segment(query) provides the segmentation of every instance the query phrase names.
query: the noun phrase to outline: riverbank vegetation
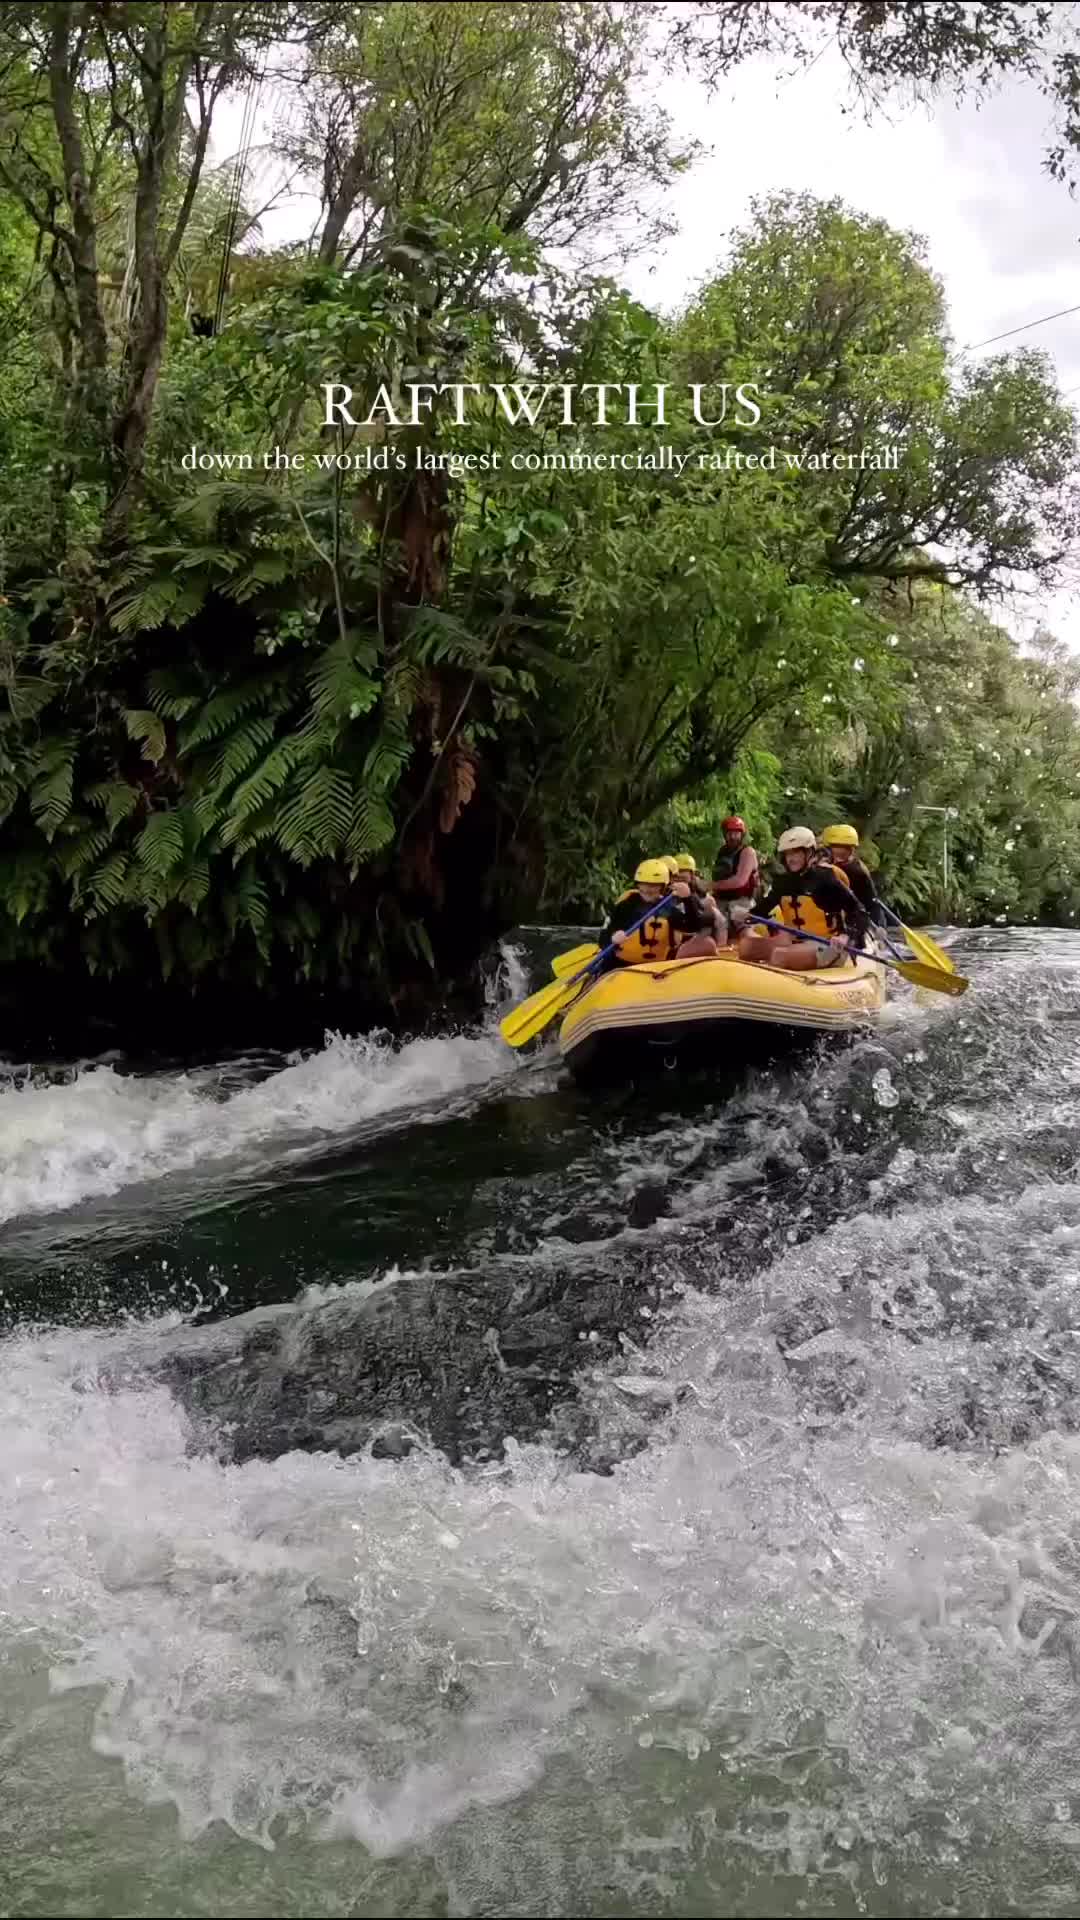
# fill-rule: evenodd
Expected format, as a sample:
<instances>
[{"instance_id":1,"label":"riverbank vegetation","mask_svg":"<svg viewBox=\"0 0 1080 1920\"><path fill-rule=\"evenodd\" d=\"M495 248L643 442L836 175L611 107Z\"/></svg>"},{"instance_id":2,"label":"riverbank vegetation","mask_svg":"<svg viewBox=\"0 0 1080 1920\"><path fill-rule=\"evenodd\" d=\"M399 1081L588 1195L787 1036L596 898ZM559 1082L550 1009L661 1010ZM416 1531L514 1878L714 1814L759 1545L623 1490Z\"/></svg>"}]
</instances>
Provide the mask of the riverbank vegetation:
<instances>
[{"instance_id":1,"label":"riverbank vegetation","mask_svg":"<svg viewBox=\"0 0 1080 1920\"><path fill-rule=\"evenodd\" d=\"M761 842L792 818L853 818L905 912L1072 921L1080 909L1077 667L1050 634L1022 650L1008 634L1000 596L1054 585L1078 532L1075 418L1036 351L960 360L922 243L855 208L794 193L757 205L740 233L715 235L716 265L679 313L646 310L623 290L619 262L662 238L664 190L696 155L639 88L644 66L664 56L655 8L596 5L221 5L48 5L8 9L0 34L0 908L0 968L45 977L287 992L302 982L351 991L366 1010L417 1008L468 973L490 938L525 916L595 917L627 862L676 838L709 857L721 816L737 804ZM312 234L272 246L262 233L252 130L261 115L275 148L320 206ZM734 63L708 7L670 56ZM560 390L603 385L607 404L562 425ZM325 425L327 384L351 387L348 421ZM213 122L231 105L240 150L223 161ZM449 392L411 410L410 387L474 388L467 409ZM531 426L512 391L554 392ZM756 390L760 418L729 403L737 385ZM648 409L660 383L673 399L662 426ZM698 388L705 425L677 397Z\"/></svg>"}]
</instances>

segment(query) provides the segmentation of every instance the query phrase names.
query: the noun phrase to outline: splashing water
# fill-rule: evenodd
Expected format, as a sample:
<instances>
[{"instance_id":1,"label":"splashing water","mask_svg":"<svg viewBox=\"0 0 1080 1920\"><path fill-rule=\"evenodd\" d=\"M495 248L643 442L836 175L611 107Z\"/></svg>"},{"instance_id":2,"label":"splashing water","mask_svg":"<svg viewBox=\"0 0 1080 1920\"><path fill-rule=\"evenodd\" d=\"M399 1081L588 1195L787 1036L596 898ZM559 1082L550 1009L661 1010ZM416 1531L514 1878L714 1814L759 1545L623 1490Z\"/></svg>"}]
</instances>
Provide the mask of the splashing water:
<instances>
[{"instance_id":1,"label":"splashing water","mask_svg":"<svg viewBox=\"0 0 1080 1920\"><path fill-rule=\"evenodd\" d=\"M467 1138L491 1170L494 1220L465 1206L454 1257L362 1283L344 1267L314 1290L310 1267L277 1306L194 1330L174 1314L123 1327L22 1329L4 1339L0 1383L0 1648L7 1789L0 1799L0 1904L13 1911L590 1913L1074 1911L1080 1814L1078 1543L1080 1539L1080 1148L1080 945L1028 935L1025 993L1013 954L972 940L970 1002L899 1020L870 1043L712 1099L706 1086L586 1109L566 1092L507 1103L504 1089L417 1137L422 1161L448 1165ZM262 1123L320 1109L313 1089L351 1071L331 1049L309 1063L306 1095L261 1083ZM241 1444L254 1393L281 1402L305 1393L287 1448ZM457 1466L424 1440L448 1397L483 1414ZM379 1356L398 1367L411 1445L385 1458ZM307 1187L309 1238L318 1248L348 1180ZM343 1458L328 1395L343 1379L363 1435ZM644 1230L627 1218L643 1187L662 1189L663 1212ZM431 1186L408 1215L417 1256L430 1240ZM233 1107L171 1080L159 1099L199 1099L204 1117ZM365 1163L350 1204L374 1204L372 1164ZM51 1093L77 1113L83 1077ZM476 1186L474 1162L455 1162L463 1194ZM581 1434L609 1470L584 1470ZM572 1238L567 1209L594 1222ZM524 1392L544 1408L526 1429Z\"/></svg>"}]
</instances>

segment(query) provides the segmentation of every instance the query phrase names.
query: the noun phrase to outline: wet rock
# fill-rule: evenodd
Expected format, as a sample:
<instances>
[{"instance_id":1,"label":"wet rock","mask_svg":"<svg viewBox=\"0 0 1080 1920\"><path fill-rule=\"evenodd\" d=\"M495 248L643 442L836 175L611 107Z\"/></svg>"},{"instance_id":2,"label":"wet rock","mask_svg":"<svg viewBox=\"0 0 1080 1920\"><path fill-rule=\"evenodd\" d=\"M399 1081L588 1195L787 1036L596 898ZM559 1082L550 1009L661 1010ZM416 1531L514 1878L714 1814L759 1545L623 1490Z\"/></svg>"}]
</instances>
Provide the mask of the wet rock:
<instances>
[{"instance_id":1,"label":"wet rock","mask_svg":"<svg viewBox=\"0 0 1080 1920\"><path fill-rule=\"evenodd\" d=\"M636 1228L647 1228L670 1212L670 1200L666 1188L659 1183L645 1183L632 1196L627 1209L627 1221L630 1226Z\"/></svg>"},{"instance_id":2,"label":"wet rock","mask_svg":"<svg viewBox=\"0 0 1080 1920\"><path fill-rule=\"evenodd\" d=\"M372 1459L385 1459L398 1460L406 1458L415 1449L416 1437L401 1426L394 1426L376 1435L371 1445L370 1451Z\"/></svg>"}]
</instances>

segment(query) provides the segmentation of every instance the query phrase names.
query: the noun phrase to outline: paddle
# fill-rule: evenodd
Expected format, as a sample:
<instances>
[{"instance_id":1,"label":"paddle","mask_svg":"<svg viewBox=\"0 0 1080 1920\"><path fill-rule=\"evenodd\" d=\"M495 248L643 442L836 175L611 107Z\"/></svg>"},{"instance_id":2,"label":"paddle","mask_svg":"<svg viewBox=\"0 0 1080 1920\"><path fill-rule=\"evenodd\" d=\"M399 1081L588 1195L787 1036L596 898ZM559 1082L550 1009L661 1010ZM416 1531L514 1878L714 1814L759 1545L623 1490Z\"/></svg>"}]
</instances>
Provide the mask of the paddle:
<instances>
[{"instance_id":1,"label":"paddle","mask_svg":"<svg viewBox=\"0 0 1080 1920\"><path fill-rule=\"evenodd\" d=\"M899 929L912 952L921 960L950 973L956 973L955 965L945 952L927 935L916 932L906 926L892 910L879 900L879 904L889 920Z\"/></svg>"},{"instance_id":2,"label":"paddle","mask_svg":"<svg viewBox=\"0 0 1080 1920\"><path fill-rule=\"evenodd\" d=\"M510 1047L519 1048L535 1037L576 998L582 982L597 972L600 966L617 949L613 942L568 980L557 979L550 985L532 995L500 1022L500 1033ZM657 904L650 907L625 933L630 934L673 904L674 896L670 894Z\"/></svg>"},{"instance_id":3,"label":"paddle","mask_svg":"<svg viewBox=\"0 0 1080 1920\"><path fill-rule=\"evenodd\" d=\"M970 983L966 978L954 970L950 971L918 962L906 962L887 959L866 949L850 949L854 957L863 957L896 971L913 985L955 996L963 995ZM829 939L790 927L782 927L797 938L827 947L833 944ZM783 923L752 914L746 917L753 923L777 930Z\"/></svg>"},{"instance_id":4,"label":"paddle","mask_svg":"<svg viewBox=\"0 0 1080 1920\"><path fill-rule=\"evenodd\" d=\"M552 960L552 972L557 979L563 979L576 972L600 953L597 943L591 941L557 956Z\"/></svg>"}]
</instances>

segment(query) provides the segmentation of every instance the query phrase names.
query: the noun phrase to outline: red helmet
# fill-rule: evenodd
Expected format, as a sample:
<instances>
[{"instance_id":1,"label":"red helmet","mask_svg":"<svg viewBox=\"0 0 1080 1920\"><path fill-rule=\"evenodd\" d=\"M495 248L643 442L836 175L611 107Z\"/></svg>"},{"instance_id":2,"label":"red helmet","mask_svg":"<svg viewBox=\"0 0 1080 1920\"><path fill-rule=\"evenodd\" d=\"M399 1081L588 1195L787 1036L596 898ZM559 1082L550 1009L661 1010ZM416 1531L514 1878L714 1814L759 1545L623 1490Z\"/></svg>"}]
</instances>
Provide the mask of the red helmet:
<instances>
[{"instance_id":1,"label":"red helmet","mask_svg":"<svg viewBox=\"0 0 1080 1920\"><path fill-rule=\"evenodd\" d=\"M739 816L730 816L722 821L722 832L736 831L745 835L747 830L745 821Z\"/></svg>"}]
</instances>

